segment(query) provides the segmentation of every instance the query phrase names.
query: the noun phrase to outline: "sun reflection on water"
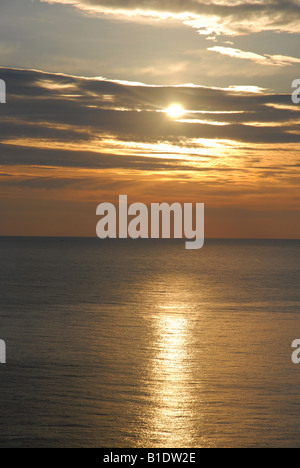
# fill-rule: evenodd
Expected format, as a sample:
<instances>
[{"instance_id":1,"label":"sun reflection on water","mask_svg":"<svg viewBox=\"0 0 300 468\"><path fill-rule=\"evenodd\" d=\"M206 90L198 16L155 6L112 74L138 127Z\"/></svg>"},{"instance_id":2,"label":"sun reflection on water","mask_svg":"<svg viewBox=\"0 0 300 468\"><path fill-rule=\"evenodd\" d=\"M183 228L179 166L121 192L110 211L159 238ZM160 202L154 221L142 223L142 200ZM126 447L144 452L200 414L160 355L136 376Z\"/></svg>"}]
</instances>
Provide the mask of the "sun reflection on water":
<instances>
[{"instance_id":1,"label":"sun reflection on water","mask_svg":"<svg viewBox=\"0 0 300 468\"><path fill-rule=\"evenodd\" d=\"M175 304L165 304L158 306L156 314L152 317L153 337L154 338L152 359L149 367L148 388L150 400L150 412L145 419L147 427L143 435L143 442L144 446L171 447L187 447L192 445L193 437L195 416L193 411L195 398L193 384L193 379L192 332L194 325L194 319L187 314L185 305Z\"/></svg>"}]
</instances>

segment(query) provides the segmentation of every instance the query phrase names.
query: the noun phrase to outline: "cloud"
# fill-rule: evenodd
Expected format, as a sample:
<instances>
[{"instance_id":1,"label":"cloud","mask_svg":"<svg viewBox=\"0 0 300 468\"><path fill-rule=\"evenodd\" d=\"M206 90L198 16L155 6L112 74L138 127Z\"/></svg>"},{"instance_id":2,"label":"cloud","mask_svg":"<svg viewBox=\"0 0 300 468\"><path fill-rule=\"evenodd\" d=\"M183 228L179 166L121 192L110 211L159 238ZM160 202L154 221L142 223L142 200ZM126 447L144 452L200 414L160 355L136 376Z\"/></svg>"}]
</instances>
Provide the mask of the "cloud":
<instances>
[{"instance_id":1,"label":"cloud","mask_svg":"<svg viewBox=\"0 0 300 468\"><path fill-rule=\"evenodd\" d=\"M246 52L238 49L226 47L216 46L214 47L208 48L209 51L216 52L220 54L229 56L233 58L244 59L250 60L263 65L274 65L269 59L262 55L250 52Z\"/></svg>"},{"instance_id":2,"label":"cloud","mask_svg":"<svg viewBox=\"0 0 300 468\"><path fill-rule=\"evenodd\" d=\"M260 88L232 86L224 89L191 85L173 86L149 86L142 83L127 83L99 78L89 78L47 73L41 71L0 68L0 76L7 83L7 103L0 108L1 141L0 145L2 172L0 179L2 195L10 190L37 191L46 197L49 190L53 192L63 190L68 191L70 200L74 191L93 193L108 187L113 191L129 185L134 191L139 183L141 191L157 182L162 190L167 190L169 181L184 183L189 181L189 189L197 193L199 183L207 182L207 191L230 185L235 192L243 179L243 188L250 192L259 179L263 185L267 179L273 187L298 184L296 165L299 161L300 123L299 107L291 105L291 95L275 94ZM187 112L182 119L172 120L165 111L170 104L176 102L181 104Z\"/></svg>"},{"instance_id":3,"label":"cloud","mask_svg":"<svg viewBox=\"0 0 300 468\"><path fill-rule=\"evenodd\" d=\"M298 58L280 55L266 55L266 57L269 57L274 63L275 64L281 66L291 65L298 64L300 63L300 59Z\"/></svg>"},{"instance_id":4,"label":"cloud","mask_svg":"<svg viewBox=\"0 0 300 468\"><path fill-rule=\"evenodd\" d=\"M224 89L191 85L173 86L149 86L142 83L131 83L107 80L103 78L87 78L25 70L0 69L0 74L7 84L7 104L1 118L2 135L6 135L3 142L22 141L24 146L34 146L32 141L38 141L41 148L47 146L47 141L62 149L65 144L71 149L75 146L95 152L117 151L119 147L127 154L130 143L133 149L135 144L160 144L164 142L174 145L181 145L183 140L190 141L205 135L206 138L248 142L300 142L295 121L299 121L299 109L291 104L291 95L279 94L275 95L261 88L232 86ZM167 117L165 109L174 102L180 103L186 111L185 118L174 120ZM127 142L123 146L117 142ZM250 126L255 123L255 129Z\"/></svg>"},{"instance_id":5,"label":"cloud","mask_svg":"<svg viewBox=\"0 0 300 468\"><path fill-rule=\"evenodd\" d=\"M295 0L242 0L238 2L232 2L232 0L212 0L208 1L194 0L41 0L50 3L69 4L86 11L94 13L120 15L129 18L145 18L167 20L177 19L198 30L200 34L213 36L217 34L239 35L268 30L295 33L299 33L300 17L300 3Z\"/></svg>"},{"instance_id":6,"label":"cloud","mask_svg":"<svg viewBox=\"0 0 300 468\"><path fill-rule=\"evenodd\" d=\"M256 63L261 65L274 66L280 66L278 67L288 66L300 63L300 59L298 58L291 57L280 55L260 55L255 53L243 51L239 49L232 48L226 47L216 46L214 47L208 48L209 51L216 52L220 54L229 56L233 58L250 60Z\"/></svg>"}]
</instances>

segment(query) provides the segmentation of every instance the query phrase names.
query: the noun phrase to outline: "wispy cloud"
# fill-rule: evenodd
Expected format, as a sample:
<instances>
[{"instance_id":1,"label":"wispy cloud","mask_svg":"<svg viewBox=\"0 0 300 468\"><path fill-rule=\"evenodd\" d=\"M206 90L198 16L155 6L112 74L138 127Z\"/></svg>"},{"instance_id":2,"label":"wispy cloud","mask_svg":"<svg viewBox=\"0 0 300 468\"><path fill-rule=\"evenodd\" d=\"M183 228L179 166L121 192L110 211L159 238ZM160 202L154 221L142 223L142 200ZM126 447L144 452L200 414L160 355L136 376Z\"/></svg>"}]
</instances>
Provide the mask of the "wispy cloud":
<instances>
[{"instance_id":1,"label":"wispy cloud","mask_svg":"<svg viewBox=\"0 0 300 468\"><path fill-rule=\"evenodd\" d=\"M300 58L291 57L280 55L262 55L233 48L217 46L208 48L209 51L216 52L220 54L229 56L233 58L249 60L256 62L257 64L271 66L277 66L281 67L288 66L300 63Z\"/></svg>"},{"instance_id":2,"label":"wispy cloud","mask_svg":"<svg viewBox=\"0 0 300 468\"><path fill-rule=\"evenodd\" d=\"M214 0L206 1L194 0L80 0L41 0L50 3L68 4L89 12L105 14L123 15L129 18L148 18L161 20L172 19L178 19L195 28L202 34L213 35L218 34L239 35L266 30L291 32L298 33L300 22L300 3L295 0L250 0L242 0L238 2Z\"/></svg>"}]
</instances>

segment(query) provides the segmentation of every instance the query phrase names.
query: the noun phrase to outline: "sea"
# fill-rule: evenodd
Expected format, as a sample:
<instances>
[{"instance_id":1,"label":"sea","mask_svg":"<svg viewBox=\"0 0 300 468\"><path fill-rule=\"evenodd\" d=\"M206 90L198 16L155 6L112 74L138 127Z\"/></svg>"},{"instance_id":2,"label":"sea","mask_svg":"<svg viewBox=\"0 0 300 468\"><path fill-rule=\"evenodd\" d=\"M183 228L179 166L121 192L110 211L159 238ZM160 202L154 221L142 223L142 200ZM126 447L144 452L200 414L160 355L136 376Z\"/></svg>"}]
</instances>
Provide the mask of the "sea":
<instances>
[{"instance_id":1,"label":"sea","mask_svg":"<svg viewBox=\"0 0 300 468\"><path fill-rule=\"evenodd\" d=\"M300 240L207 240L201 250L186 250L182 240L101 240L97 238L2 238L0 242L0 339L6 342L6 364L0 364L0 447L13 448L234 448L300 448L300 366L292 362L292 342L300 337Z\"/></svg>"}]
</instances>

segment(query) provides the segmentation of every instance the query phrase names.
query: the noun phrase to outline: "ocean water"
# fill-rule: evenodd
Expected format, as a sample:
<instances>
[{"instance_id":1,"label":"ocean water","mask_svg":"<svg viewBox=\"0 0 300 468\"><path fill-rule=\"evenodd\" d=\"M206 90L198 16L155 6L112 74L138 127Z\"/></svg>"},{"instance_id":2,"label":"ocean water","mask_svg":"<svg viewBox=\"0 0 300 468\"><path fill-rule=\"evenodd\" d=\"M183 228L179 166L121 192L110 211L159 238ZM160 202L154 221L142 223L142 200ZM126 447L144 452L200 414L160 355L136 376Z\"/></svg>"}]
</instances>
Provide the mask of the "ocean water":
<instances>
[{"instance_id":1,"label":"ocean water","mask_svg":"<svg viewBox=\"0 0 300 468\"><path fill-rule=\"evenodd\" d=\"M284 447L300 447L300 365L293 364L291 343L300 337L299 241L207 241L204 248L198 251L186 251L182 241L149 241L82 239L14 238L0 238L0 338L7 342L7 365L0 365L0 447L109 447L113 448Z\"/></svg>"}]
</instances>

